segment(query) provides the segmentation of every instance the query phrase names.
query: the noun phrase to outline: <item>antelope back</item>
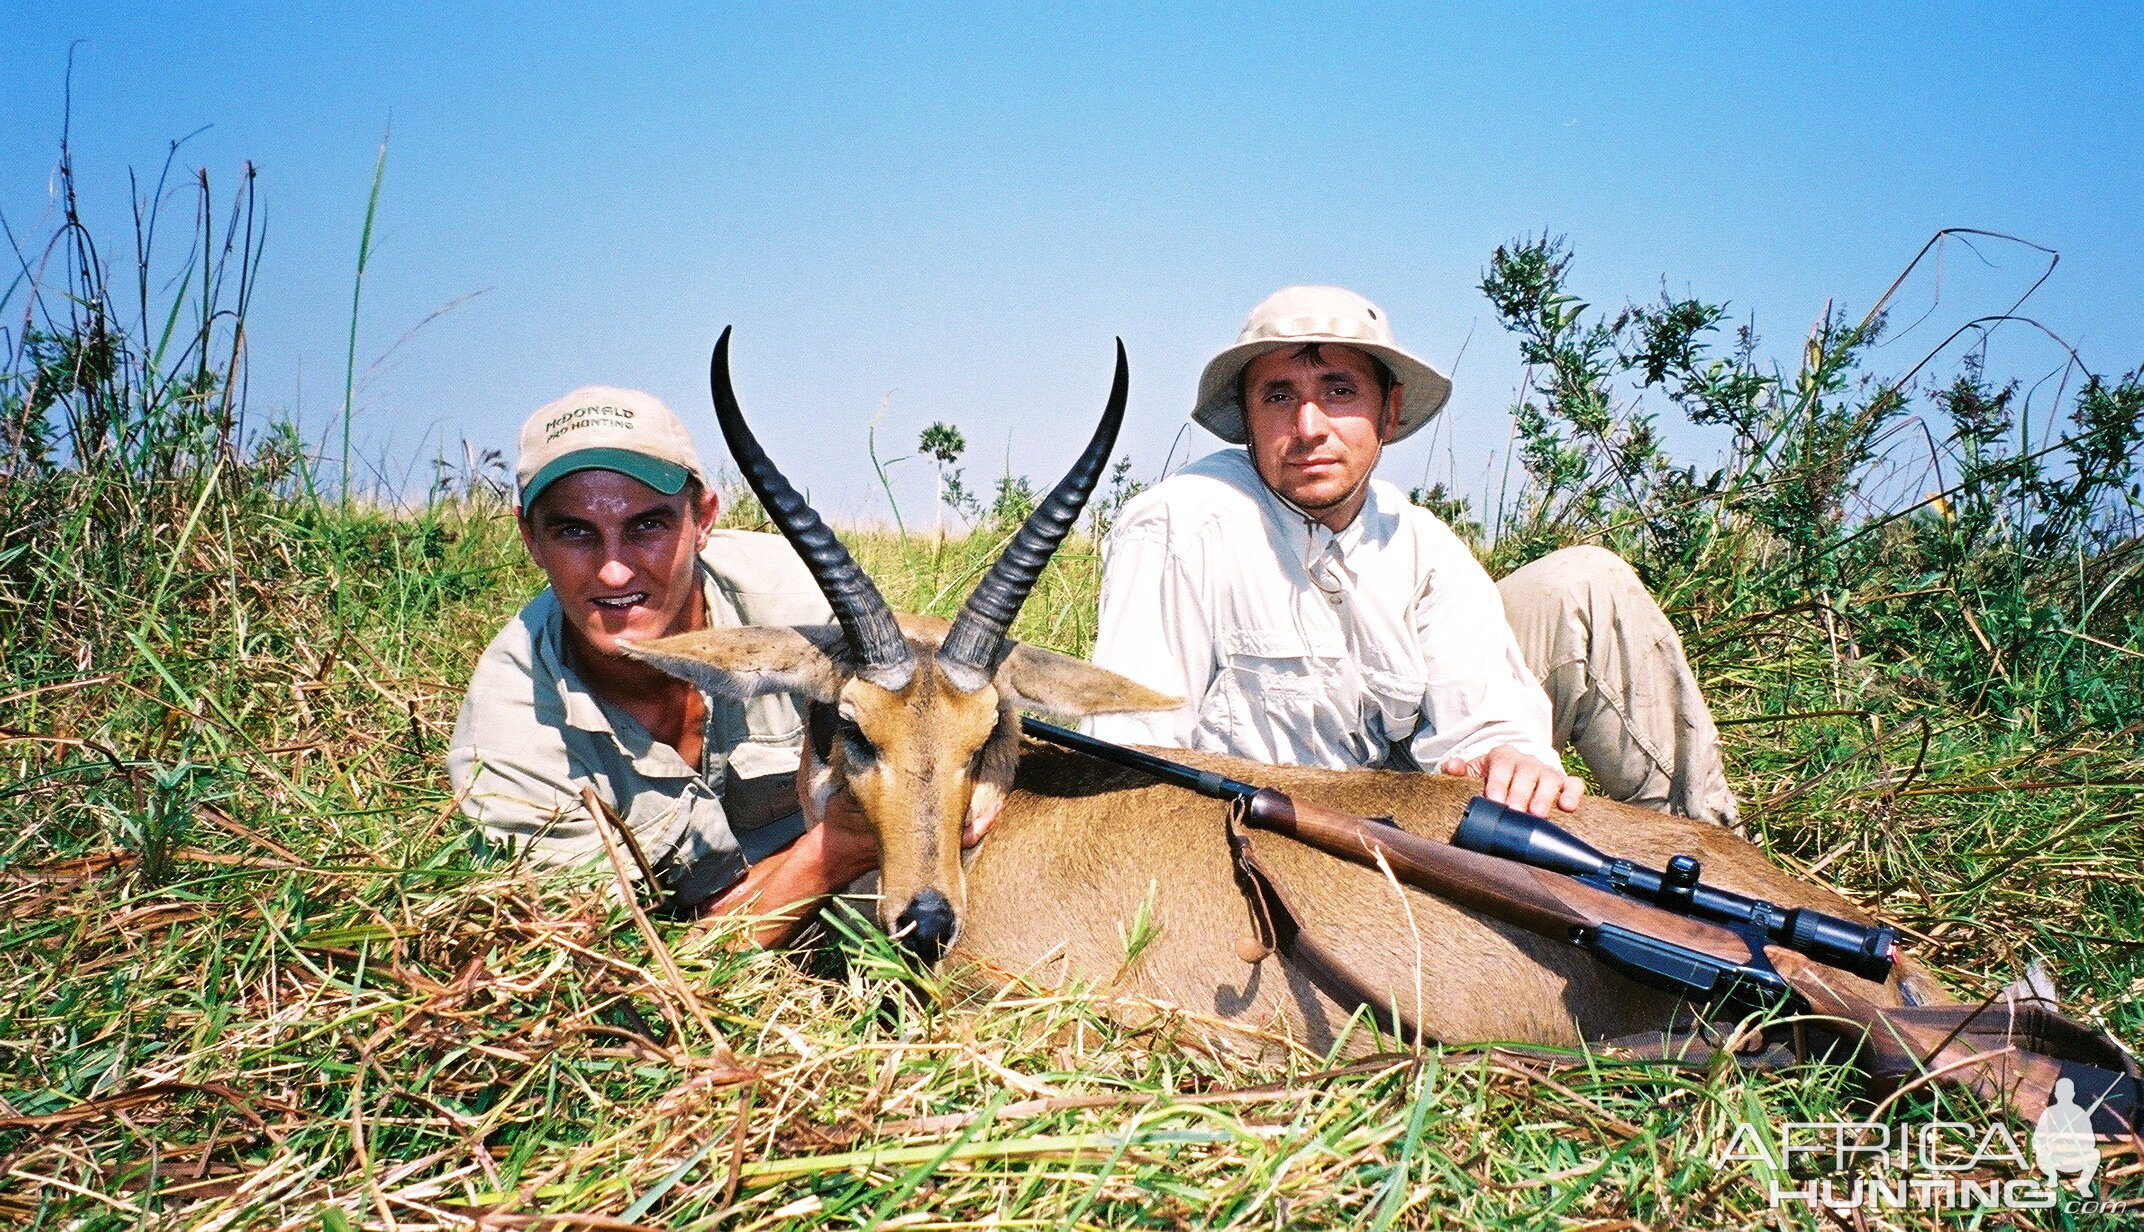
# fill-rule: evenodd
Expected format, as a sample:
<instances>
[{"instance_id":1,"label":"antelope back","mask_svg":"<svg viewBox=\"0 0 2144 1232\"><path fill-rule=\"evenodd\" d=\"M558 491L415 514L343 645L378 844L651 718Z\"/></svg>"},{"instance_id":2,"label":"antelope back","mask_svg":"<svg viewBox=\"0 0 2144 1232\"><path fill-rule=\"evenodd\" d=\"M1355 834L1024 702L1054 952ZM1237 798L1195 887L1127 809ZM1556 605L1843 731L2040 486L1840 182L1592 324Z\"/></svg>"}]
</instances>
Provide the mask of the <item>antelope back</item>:
<instances>
[{"instance_id":1,"label":"antelope back","mask_svg":"<svg viewBox=\"0 0 2144 1232\"><path fill-rule=\"evenodd\" d=\"M1356 1006L1336 1002L1311 973L1293 968L1282 954L1255 956L1252 910L1232 871L1219 803L1059 749L1029 746L1002 818L968 867L968 924L951 962L980 959L981 971L1016 972L1045 987L1090 986L1135 1007L1167 1003L1178 1026L1228 1046L1261 1050L1283 1036L1321 1053L1330 1046ZM1495 1039L1564 1045L1656 1031L1668 1026L1677 1002L1610 972L1578 948L1480 917L1431 895L1404 889L1376 873L1269 834L1252 833L1259 861L1284 888L1304 930L1431 1038L1456 1043ZM1576 814L1556 820L1602 850L1658 866L1676 852L1699 856L1708 882L1786 906L1805 905L1858 921L1869 917L1834 891L1791 877L1751 844L1716 826L1589 797ZM1393 818L1409 832L1448 841L1478 783L1431 774L1276 767L1177 749L1170 757L1328 807ZM1903 1005L1902 980L1920 1004L1944 998L1919 964L1903 959L1890 984L1877 986L1840 972L1838 978L1880 1005Z\"/></svg>"}]
</instances>

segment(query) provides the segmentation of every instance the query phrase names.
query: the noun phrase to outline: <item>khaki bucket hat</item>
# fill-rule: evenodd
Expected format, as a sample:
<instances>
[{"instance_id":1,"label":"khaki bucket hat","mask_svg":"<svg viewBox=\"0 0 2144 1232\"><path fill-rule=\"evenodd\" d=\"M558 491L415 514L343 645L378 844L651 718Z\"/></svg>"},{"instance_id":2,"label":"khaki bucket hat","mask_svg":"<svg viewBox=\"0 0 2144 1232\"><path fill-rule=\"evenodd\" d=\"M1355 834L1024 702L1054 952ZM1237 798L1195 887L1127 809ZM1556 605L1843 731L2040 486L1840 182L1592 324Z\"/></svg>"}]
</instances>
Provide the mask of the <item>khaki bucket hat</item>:
<instances>
[{"instance_id":1,"label":"khaki bucket hat","mask_svg":"<svg viewBox=\"0 0 2144 1232\"><path fill-rule=\"evenodd\" d=\"M637 479L665 495L674 495L692 478L706 484L705 472L686 426L659 399L641 391L587 385L535 410L521 428L516 476L521 508L527 511L547 486L570 473L593 469L610 470Z\"/></svg>"},{"instance_id":2,"label":"khaki bucket hat","mask_svg":"<svg viewBox=\"0 0 2144 1232\"><path fill-rule=\"evenodd\" d=\"M1366 298L1340 287L1304 285L1282 288L1252 310L1234 344L1213 357L1202 374L1192 419L1233 445L1247 441L1238 385L1241 371L1250 360L1269 351L1315 343L1342 343L1377 357L1387 365L1398 384L1404 387L1402 406L1392 441L1403 440L1426 424L1448 400L1451 382L1427 363L1396 347L1387 314Z\"/></svg>"}]
</instances>

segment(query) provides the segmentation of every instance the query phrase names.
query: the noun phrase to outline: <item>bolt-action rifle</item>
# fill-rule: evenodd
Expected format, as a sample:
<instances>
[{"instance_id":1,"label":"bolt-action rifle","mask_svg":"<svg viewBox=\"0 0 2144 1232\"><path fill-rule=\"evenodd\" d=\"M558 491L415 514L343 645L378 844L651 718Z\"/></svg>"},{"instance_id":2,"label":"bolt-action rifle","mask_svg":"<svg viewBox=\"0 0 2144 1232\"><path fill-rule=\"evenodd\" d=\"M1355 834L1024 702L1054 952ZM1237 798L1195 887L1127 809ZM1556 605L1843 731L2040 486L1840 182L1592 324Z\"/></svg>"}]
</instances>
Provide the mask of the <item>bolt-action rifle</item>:
<instances>
[{"instance_id":1,"label":"bolt-action rifle","mask_svg":"<svg viewBox=\"0 0 2144 1232\"><path fill-rule=\"evenodd\" d=\"M1698 861L1683 855L1656 871L1608 856L1543 819L1475 797L1450 845L1412 834L1383 819L1368 819L1292 799L1285 794L1026 717L1026 734L1229 803L1235 818L1359 864L1388 867L1397 880L1469 910L1584 949L1614 971L1696 1002L1778 1007L1818 1016L1860 1049L1860 1063L1880 1090L1926 1077L2008 1103L2029 1121L2049 1104L2057 1079L2071 1079L2080 1105L2100 1100L2093 1114L2095 1133L2127 1141L2136 1138L2144 1092L2133 1061L2113 1039L2038 1002L1885 1007L1822 971L1828 965L1880 983L1890 976L1897 951L1897 931L1800 908L1787 909L1702 884Z\"/></svg>"}]
</instances>

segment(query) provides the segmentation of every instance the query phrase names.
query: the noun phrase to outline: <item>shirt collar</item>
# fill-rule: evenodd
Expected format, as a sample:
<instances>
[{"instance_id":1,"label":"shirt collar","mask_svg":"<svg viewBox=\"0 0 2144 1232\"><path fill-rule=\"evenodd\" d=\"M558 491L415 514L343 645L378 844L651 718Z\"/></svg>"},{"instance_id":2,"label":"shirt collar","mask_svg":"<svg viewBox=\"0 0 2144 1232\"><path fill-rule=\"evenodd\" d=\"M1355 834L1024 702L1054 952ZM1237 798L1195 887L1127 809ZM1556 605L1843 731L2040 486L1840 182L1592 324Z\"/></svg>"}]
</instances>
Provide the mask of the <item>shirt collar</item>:
<instances>
[{"instance_id":1,"label":"shirt collar","mask_svg":"<svg viewBox=\"0 0 2144 1232\"><path fill-rule=\"evenodd\" d=\"M565 722L577 730L616 736L615 728L598 700L572 668L566 649L563 610L553 591L546 589L540 597L539 619L534 624L531 651L532 662L542 683L556 692Z\"/></svg>"},{"instance_id":2,"label":"shirt collar","mask_svg":"<svg viewBox=\"0 0 2144 1232\"><path fill-rule=\"evenodd\" d=\"M1374 479L1364 481L1364 501L1355 518L1337 533L1328 528L1314 516L1273 490L1257 471L1246 447L1231 451L1238 460L1246 488L1260 501L1269 521L1289 537L1307 568L1324 555L1339 560L1344 560L1369 540L1389 538L1389 526L1395 514L1385 507Z\"/></svg>"},{"instance_id":3,"label":"shirt collar","mask_svg":"<svg viewBox=\"0 0 2144 1232\"><path fill-rule=\"evenodd\" d=\"M573 669L566 649L564 612L554 593L547 588L542 597L546 601L532 641L532 659L543 677L556 689L565 722L576 730L608 737L643 773L662 775L691 770L672 754L664 756L664 746L641 733L647 747L637 749L629 745L609 710ZM710 625L727 623L728 606L722 600L713 574L703 559L696 562Z\"/></svg>"}]
</instances>

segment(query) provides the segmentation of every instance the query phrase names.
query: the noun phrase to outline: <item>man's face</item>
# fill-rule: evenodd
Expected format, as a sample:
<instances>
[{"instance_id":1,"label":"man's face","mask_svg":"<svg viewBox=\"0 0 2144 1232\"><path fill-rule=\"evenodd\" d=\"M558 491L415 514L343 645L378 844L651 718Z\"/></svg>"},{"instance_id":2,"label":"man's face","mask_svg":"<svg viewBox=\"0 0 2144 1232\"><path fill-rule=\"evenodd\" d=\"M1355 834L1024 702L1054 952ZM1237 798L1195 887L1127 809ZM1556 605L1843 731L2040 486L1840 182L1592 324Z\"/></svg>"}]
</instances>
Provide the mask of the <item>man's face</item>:
<instances>
[{"instance_id":1,"label":"man's face","mask_svg":"<svg viewBox=\"0 0 2144 1232\"><path fill-rule=\"evenodd\" d=\"M1339 344L1322 344L1310 355L1307 347L1285 347L1255 357L1245 368L1241 384L1249 449L1258 471L1269 487L1337 532L1351 522L1361 506L1367 479L1398 419L1403 390L1397 385L1382 395L1374 360L1357 349Z\"/></svg>"},{"instance_id":2,"label":"man's face","mask_svg":"<svg viewBox=\"0 0 2144 1232\"><path fill-rule=\"evenodd\" d=\"M702 492L696 509L689 497L693 484L669 497L629 476L606 470L585 470L569 474L546 487L520 521L523 540L532 558L548 577L581 652L607 659L619 656L619 642L639 642L691 630L702 615L695 559L707 541L719 503L714 492Z\"/></svg>"}]
</instances>

